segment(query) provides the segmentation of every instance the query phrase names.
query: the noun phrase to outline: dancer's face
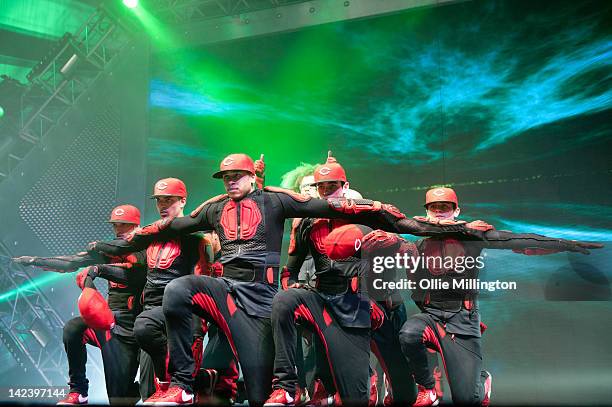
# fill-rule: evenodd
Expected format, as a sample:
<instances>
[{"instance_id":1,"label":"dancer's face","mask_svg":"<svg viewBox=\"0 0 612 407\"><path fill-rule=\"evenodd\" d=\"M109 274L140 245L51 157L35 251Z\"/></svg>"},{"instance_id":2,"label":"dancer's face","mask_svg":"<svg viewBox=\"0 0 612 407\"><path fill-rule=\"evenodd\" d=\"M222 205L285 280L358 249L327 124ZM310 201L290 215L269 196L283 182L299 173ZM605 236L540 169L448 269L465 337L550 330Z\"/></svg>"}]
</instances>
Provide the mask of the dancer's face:
<instances>
[{"instance_id":1,"label":"dancer's face","mask_svg":"<svg viewBox=\"0 0 612 407\"><path fill-rule=\"evenodd\" d=\"M317 190L320 197L325 199L338 198L342 197L344 193L343 185L341 181L325 181L317 183Z\"/></svg>"},{"instance_id":2,"label":"dancer's face","mask_svg":"<svg viewBox=\"0 0 612 407\"><path fill-rule=\"evenodd\" d=\"M426 209L427 211L427 217L431 218L440 219L447 219L454 220L458 216L460 212L460 208L455 208L453 203L449 202L435 202L428 205Z\"/></svg>"},{"instance_id":3,"label":"dancer's face","mask_svg":"<svg viewBox=\"0 0 612 407\"><path fill-rule=\"evenodd\" d=\"M299 189L301 194L309 195L313 198L319 198L318 192L317 191L317 187L314 181L314 176L310 175L311 176L304 176L300 184Z\"/></svg>"},{"instance_id":4,"label":"dancer's face","mask_svg":"<svg viewBox=\"0 0 612 407\"><path fill-rule=\"evenodd\" d=\"M113 222L112 225L115 235L117 238L121 238L125 236L135 229L139 225L130 224L132 223L127 223Z\"/></svg>"},{"instance_id":5,"label":"dancer's face","mask_svg":"<svg viewBox=\"0 0 612 407\"><path fill-rule=\"evenodd\" d=\"M186 198L183 198L175 196L155 196L156 201L156 205L159 213L162 218L171 217L183 216L183 209L186 203Z\"/></svg>"},{"instance_id":6,"label":"dancer's face","mask_svg":"<svg viewBox=\"0 0 612 407\"><path fill-rule=\"evenodd\" d=\"M231 199L236 200L240 200L254 189L255 176L247 171L237 170L235 171L226 171L223 175L223 180L226 191Z\"/></svg>"}]
</instances>

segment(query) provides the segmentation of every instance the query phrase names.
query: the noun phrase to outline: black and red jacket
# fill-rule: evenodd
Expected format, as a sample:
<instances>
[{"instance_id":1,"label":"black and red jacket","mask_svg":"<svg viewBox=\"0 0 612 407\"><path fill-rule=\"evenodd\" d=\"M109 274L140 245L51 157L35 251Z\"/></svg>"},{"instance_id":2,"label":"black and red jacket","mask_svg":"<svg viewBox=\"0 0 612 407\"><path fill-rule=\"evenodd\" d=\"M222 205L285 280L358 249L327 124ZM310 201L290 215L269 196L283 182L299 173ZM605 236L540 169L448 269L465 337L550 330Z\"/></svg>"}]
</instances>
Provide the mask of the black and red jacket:
<instances>
[{"instance_id":1,"label":"black and red jacket","mask_svg":"<svg viewBox=\"0 0 612 407\"><path fill-rule=\"evenodd\" d=\"M209 243L202 233L195 233L161 240L154 239L140 240L129 242L122 240L117 240L109 242L96 242L96 251L110 255L125 255L135 250L145 250L147 261L146 281L142 295L142 303L146 309L153 307L161 306L165 287L173 279L192 274L208 274L210 269L206 248Z\"/></svg>"},{"instance_id":2,"label":"black and red jacket","mask_svg":"<svg viewBox=\"0 0 612 407\"><path fill-rule=\"evenodd\" d=\"M133 326L135 318L142 310L139 299L141 297L146 278L146 254L143 250L135 253L116 256L97 253L81 253L74 255L50 257L35 257L31 265L40 267L44 269L62 272L73 272L80 268L96 265L98 270L97 276L108 280L108 295L107 300L110 308L115 316L115 326L112 331L119 336L133 336Z\"/></svg>"},{"instance_id":3,"label":"black and red jacket","mask_svg":"<svg viewBox=\"0 0 612 407\"><path fill-rule=\"evenodd\" d=\"M315 268L315 290L323 299L340 324L345 327L358 328L370 328L370 306L367 291L361 283L361 279L366 275L368 267L357 257L351 257L340 260L331 260L325 252L325 239L335 228L351 223L344 219L303 218L292 230L291 242L287 264L288 284L296 283L301 266L309 253L312 256Z\"/></svg>"}]
</instances>

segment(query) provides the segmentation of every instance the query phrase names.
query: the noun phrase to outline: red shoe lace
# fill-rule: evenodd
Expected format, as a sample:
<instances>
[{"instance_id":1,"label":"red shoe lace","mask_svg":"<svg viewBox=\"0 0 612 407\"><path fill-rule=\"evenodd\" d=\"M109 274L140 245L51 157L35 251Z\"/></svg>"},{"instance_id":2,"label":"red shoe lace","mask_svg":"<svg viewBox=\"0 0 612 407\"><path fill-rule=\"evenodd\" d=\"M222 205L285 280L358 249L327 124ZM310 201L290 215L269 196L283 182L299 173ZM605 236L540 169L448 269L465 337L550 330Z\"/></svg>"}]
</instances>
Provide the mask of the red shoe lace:
<instances>
[{"instance_id":1,"label":"red shoe lace","mask_svg":"<svg viewBox=\"0 0 612 407\"><path fill-rule=\"evenodd\" d=\"M63 402L72 402L70 403L78 402L79 397L80 393L76 392L70 392L65 399L61 400Z\"/></svg>"},{"instance_id":2,"label":"red shoe lace","mask_svg":"<svg viewBox=\"0 0 612 407\"><path fill-rule=\"evenodd\" d=\"M181 387L177 386L173 386L167 390L164 396L170 398L176 396L182 392L183 390Z\"/></svg>"},{"instance_id":3,"label":"red shoe lace","mask_svg":"<svg viewBox=\"0 0 612 407\"><path fill-rule=\"evenodd\" d=\"M153 395L149 397L149 400L153 399L157 399L163 396L169 389L163 389L161 385L156 385L157 389Z\"/></svg>"},{"instance_id":4,"label":"red shoe lace","mask_svg":"<svg viewBox=\"0 0 612 407\"><path fill-rule=\"evenodd\" d=\"M275 389L269 398L271 400L276 400L280 398L285 398L285 393L284 389L278 388L279 389Z\"/></svg>"},{"instance_id":5,"label":"red shoe lace","mask_svg":"<svg viewBox=\"0 0 612 407\"><path fill-rule=\"evenodd\" d=\"M418 391L417 397L415 402L414 405L430 404L429 394L429 390L424 387L425 386L417 385Z\"/></svg>"}]
</instances>

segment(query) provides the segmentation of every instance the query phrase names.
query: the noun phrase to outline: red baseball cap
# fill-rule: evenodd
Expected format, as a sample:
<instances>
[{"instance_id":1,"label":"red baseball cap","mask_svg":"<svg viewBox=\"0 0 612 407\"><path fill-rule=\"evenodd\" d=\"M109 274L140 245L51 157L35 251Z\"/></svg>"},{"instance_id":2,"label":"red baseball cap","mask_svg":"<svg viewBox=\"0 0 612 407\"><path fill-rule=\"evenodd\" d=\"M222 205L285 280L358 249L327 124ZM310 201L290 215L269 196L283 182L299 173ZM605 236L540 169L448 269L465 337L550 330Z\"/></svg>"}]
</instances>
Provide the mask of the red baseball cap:
<instances>
[{"instance_id":1,"label":"red baseball cap","mask_svg":"<svg viewBox=\"0 0 612 407\"><path fill-rule=\"evenodd\" d=\"M96 289L85 287L78 299L78 308L82 318L88 327L95 329L106 330L112 329L115 324L114 315L105 299Z\"/></svg>"},{"instance_id":2,"label":"red baseball cap","mask_svg":"<svg viewBox=\"0 0 612 407\"><path fill-rule=\"evenodd\" d=\"M365 225L348 224L334 229L325 239L324 243L326 255L333 260L345 259L355 255L361 249L363 238L373 230Z\"/></svg>"},{"instance_id":3,"label":"red baseball cap","mask_svg":"<svg viewBox=\"0 0 612 407\"><path fill-rule=\"evenodd\" d=\"M239 153L241 154L231 154L226 157L221 161L220 166L220 170L213 174L213 178L222 178L224 173L228 171L246 171L254 175L255 173L254 161L248 155Z\"/></svg>"},{"instance_id":4,"label":"red baseball cap","mask_svg":"<svg viewBox=\"0 0 612 407\"><path fill-rule=\"evenodd\" d=\"M187 198L187 191L184 182L179 179L175 178L166 178L160 180L156 182L153 193L151 199L159 196L175 196L183 198Z\"/></svg>"},{"instance_id":5,"label":"red baseball cap","mask_svg":"<svg viewBox=\"0 0 612 407\"><path fill-rule=\"evenodd\" d=\"M331 151L328 152L328 157L325 164L318 165L315 169L314 173L315 183L336 181L347 182L347 179L345 171L343 168L332 155Z\"/></svg>"},{"instance_id":6,"label":"red baseball cap","mask_svg":"<svg viewBox=\"0 0 612 407\"><path fill-rule=\"evenodd\" d=\"M457 196L454 190L450 188L442 187L436 187L438 188L433 188L427 191L426 196L426 201L424 206L426 207L430 204L436 202L449 202L454 204L456 209L458 206L458 201Z\"/></svg>"},{"instance_id":7,"label":"red baseball cap","mask_svg":"<svg viewBox=\"0 0 612 407\"><path fill-rule=\"evenodd\" d=\"M108 222L111 223L125 223L139 225L141 215L139 209L134 206L130 205L121 205L116 207L112 210L110 218Z\"/></svg>"}]
</instances>

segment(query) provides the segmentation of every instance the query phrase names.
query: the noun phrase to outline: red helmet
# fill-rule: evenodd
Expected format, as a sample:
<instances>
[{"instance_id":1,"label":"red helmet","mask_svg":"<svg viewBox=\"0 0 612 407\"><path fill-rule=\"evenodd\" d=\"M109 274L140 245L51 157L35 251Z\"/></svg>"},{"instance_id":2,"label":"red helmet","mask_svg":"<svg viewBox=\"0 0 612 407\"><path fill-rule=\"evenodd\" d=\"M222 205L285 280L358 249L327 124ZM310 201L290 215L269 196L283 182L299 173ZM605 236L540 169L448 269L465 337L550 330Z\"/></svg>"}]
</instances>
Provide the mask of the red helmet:
<instances>
[{"instance_id":1,"label":"red helmet","mask_svg":"<svg viewBox=\"0 0 612 407\"><path fill-rule=\"evenodd\" d=\"M160 196L175 196L183 198L187 198L187 193L185 183L179 179L175 178L165 178L157 181L154 187L153 195L150 197L153 198Z\"/></svg>"},{"instance_id":2,"label":"red helmet","mask_svg":"<svg viewBox=\"0 0 612 407\"><path fill-rule=\"evenodd\" d=\"M347 182L346 174L343 168L332 155L332 151L329 151L327 160L325 164L318 165L315 169L314 173L315 183L330 181L340 181L344 183Z\"/></svg>"},{"instance_id":3,"label":"red helmet","mask_svg":"<svg viewBox=\"0 0 612 407\"><path fill-rule=\"evenodd\" d=\"M121 205L116 207L112 210L110 218L108 222L113 223L125 223L139 225L141 215L139 209L134 206L130 205Z\"/></svg>"},{"instance_id":4,"label":"red helmet","mask_svg":"<svg viewBox=\"0 0 612 407\"><path fill-rule=\"evenodd\" d=\"M220 166L220 170L213 174L213 178L222 178L224 172L229 171L246 171L254 175L255 171L254 161L246 154L230 154L221 161Z\"/></svg>"},{"instance_id":5,"label":"red helmet","mask_svg":"<svg viewBox=\"0 0 612 407\"><path fill-rule=\"evenodd\" d=\"M457 196L454 190L450 188L442 187L437 187L431 189L427 191L426 196L426 201L424 206L427 207L430 203L439 202L449 202L454 204L455 208L459 207L458 206L458 201Z\"/></svg>"}]
</instances>

